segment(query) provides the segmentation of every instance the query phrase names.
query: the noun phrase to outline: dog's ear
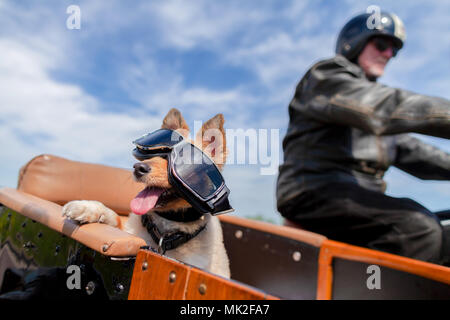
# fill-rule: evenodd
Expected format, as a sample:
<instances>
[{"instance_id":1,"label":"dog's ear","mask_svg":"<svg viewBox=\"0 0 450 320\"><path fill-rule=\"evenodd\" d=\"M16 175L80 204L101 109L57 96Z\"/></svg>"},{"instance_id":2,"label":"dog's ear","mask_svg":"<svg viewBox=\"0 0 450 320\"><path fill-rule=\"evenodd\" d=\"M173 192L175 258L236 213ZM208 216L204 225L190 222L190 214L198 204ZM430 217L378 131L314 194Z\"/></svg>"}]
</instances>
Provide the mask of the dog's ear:
<instances>
[{"instance_id":1,"label":"dog's ear","mask_svg":"<svg viewBox=\"0 0 450 320\"><path fill-rule=\"evenodd\" d=\"M224 128L224 118L222 114L218 114L212 118L202 125L201 130L197 133L195 141L196 145L201 147L204 152L209 155L220 169L222 168L225 163L226 159L227 152L226 145L226 136Z\"/></svg>"},{"instance_id":2,"label":"dog's ear","mask_svg":"<svg viewBox=\"0 0 450 320\"><path fill-rule=\"evenodd\" d=\"M188 137L189 133L189 128L180 111L175 108L172 108L165 117L161 128L175 130L181 133L185 138Z\"/></svg>"}]
</instances>

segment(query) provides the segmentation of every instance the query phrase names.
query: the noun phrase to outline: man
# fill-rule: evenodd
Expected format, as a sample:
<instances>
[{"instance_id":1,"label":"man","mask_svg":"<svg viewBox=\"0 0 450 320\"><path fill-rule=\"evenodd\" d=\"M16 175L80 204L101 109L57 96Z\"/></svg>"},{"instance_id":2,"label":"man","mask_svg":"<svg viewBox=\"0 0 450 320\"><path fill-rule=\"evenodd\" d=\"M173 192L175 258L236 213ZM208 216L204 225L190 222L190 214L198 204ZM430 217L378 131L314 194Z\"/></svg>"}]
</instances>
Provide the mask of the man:
<instances>
[{"instance_id":1,"label":"man","mask_svg":"<svg viewBox=\"0 0 450 320\"><path fill-rule=\"evenodd\" d=\"M284 163L280 168L277 186L277 206L282 216L308 230L322 234L332 239L435 263L442 263L446 252L444 232L437 215L411 199L390 197L384 194L385 184L382 177L391 164L421 179L450 180L450 155L406 134L412 132L450 139L450 104L448 100L416 94L405 90L391 88L377 83L376 79L382 75L386 65L402 47L405 39L403 24L397 16L382 11L379 25L375 28L369 28L367 22L370 14L361 14L350 20L343 28L338 38L335 58L316 63L305 75L298 85L289 107L290 124L283 142L284 154Z\"/></svg>"}]
</instances>

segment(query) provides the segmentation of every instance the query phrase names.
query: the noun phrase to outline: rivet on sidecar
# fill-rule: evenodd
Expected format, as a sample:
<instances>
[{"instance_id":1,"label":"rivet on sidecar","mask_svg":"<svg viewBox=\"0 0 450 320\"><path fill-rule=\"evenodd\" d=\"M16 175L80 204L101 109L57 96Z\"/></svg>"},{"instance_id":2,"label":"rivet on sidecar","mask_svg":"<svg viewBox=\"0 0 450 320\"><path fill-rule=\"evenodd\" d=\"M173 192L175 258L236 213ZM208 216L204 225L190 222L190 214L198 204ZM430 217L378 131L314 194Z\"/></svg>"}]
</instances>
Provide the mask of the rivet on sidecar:
<instances>
[{"instance_id":1,"label":"rivet on sidecar","mask_svg":"<svg viewBox=\"0 0 450 320\"><path fill-rule=\"evenodd\" d=\"M92 295L94 293L95 289L95 287L96 287L94 282L92 281L88 282L88 283L85 288L86 292L88 295Z\"/></svg>"},{"instance_id":2,"label":"rivet on sidecar","mask_svg":"<svg viewBox=\"0 0 450 320\"><path fill-rule=\"evenodd\" d=\"M297 262L299 262L301 259L301 253L299 251L295 251L292 255L293 260Z\"/></svg>"},{"instance_id":3,"label":"rivet on sidecar","mask_svg":"<svg viewBox=\"0 0 450 320\"><path fill-rule=\"evenodd\" d=\"M173 270L171 273L170 271L169 277L169 281L170 283L174 283L176 280L176 274Z\"/></svg>"},{"instance_id":4,"label":"rivet on sidecar","mask_svg":"<svg viewBox=\"0 0 450 320\"><path fill-rule=\"evenodd\" d=\"M124 286L121 284L119 282L116 286L116 290L118 293L122 293L124 290Z\"/></svg>"},{"instance_id":5,"label":"rivet on sidecar","mask_svg":"<svg viewBox=\"0 0 450 320\"><path fill-rule=\"evenodd\" d=\"M198 289L200 294L202 295L206 294L207 287L206 284L202 283L202 285L201 283Z\"/></svg>"}]
</instances>

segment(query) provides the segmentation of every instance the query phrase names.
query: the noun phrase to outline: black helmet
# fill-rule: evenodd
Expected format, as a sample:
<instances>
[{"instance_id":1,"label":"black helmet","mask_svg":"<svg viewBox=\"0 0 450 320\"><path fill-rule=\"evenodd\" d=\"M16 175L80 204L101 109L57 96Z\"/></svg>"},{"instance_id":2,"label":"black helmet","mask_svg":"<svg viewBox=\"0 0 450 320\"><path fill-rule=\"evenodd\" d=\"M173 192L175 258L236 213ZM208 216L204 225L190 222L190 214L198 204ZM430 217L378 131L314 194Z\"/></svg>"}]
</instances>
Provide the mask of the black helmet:
<instances>
[{"instance_id":1,"label":"black helmet","mask_svg":"<svg viewBox=\"0 0 450 320\"><path fill-rule=\"evenodd\" d=\"M395 14L384 12L380 12L379 21L378 25L371 25L374 23L373 16L368 13L361 14L348 21L342 29L338 37L336 45L336 53L344 56L350 60L354 60L359 54L369 39L374 36L383 36L391 38L398 49L402 48L406 35L403 23Z\"/></svg>"}]
</instances>

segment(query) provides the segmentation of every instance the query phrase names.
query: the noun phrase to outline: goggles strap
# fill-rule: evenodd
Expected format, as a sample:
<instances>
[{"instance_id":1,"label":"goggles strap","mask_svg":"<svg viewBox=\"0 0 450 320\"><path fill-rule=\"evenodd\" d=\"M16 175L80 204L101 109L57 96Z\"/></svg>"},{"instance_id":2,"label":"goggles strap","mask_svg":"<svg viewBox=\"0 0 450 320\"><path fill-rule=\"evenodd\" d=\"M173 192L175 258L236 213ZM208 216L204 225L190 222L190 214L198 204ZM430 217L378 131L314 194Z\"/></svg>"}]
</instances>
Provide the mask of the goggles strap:
<instances>
[{"instance_id":1,"label":"goggles strap","mask_svg":"<svg viewBox=\"0 0 450 320\"><path fill-rule=\"evenodd\" d=\"M148 214L142 216L141 220L143 225L147 230L151 236L154 242L158 244L158 253L163 254L168 250L174 249L183 244L187 242L196 236L205 229L206 225L203 225L193 233L191 234L180 231L167 231L162 233Z\"/></svg>"}]
</instances>

